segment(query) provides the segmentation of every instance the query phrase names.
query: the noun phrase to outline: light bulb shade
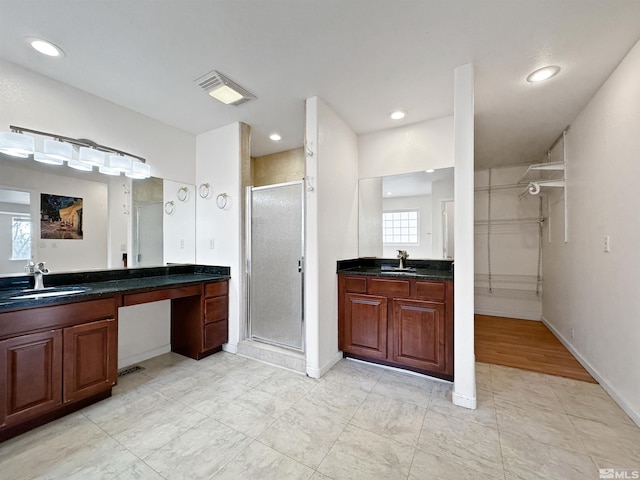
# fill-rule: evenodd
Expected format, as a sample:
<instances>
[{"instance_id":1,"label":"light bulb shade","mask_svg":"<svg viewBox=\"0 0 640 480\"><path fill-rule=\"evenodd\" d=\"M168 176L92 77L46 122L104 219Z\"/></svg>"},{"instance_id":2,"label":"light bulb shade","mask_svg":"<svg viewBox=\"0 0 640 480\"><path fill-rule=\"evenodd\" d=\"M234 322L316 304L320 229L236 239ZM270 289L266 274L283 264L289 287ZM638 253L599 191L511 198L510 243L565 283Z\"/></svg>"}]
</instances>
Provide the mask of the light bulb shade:
<instances>
[{"instance_id":1,"label":"light bulb shade","mask_svg":"<svg viewBox=\"0 0 640 480\"><path fill-rule=\"evenodd\" d=\"M89 165L96 166L101 166L105 165L105 153L99 150L93 148L85 147L80 147L79 152L79 161Z\"/></svg>"},{"instance_id":2,"label":"light bulb shade","mask_svg":"<svg viewBox=\"0 0 640 480\"><path fill-rule=\"evenodd\" d=\"M0 132L0 152L9 155L21 158L26 158L35 152L35 141L33 137L21 133L11 132Z\"/></svg>"},{"instance_id":3,"label":"light bulb shade","mask_svg":"<svg viewBox=\"0 0 640 480\"><path fill-rule=\"evenodd\" d=\"M105 166L111 169L117 170L118 172L131 173L132 169L133 159L128 156L113 154L108 156Z\"/></svg>"},{"instance_id":4,"label":"light bulb shade","mask_svg":"<svg viewBox=\"0 0 640 480\"><path fill-rule=\"evenodd\" d=\"M68 162L68 166L71 168L82 171L91 171L93 167L90 165L82 161L75 159L70 159Z\"/></svg>"},{"instance_id":5,"label":"light bulb shade","mask_svg":"<svg viewBox=\"0 0 640 480\"><path fill-rule=\"evenodd\" d=\"M62 161L69 161L73 156L73 146L69 143L63 142L51 139L45 139L43 144L44 146L44 154L48 157L52 159L61 160L58 164L62 164Z\"/></svg>"},{"instance_id":6,"label":"light bulb shade","mask_svg":"<svg viewBox=\"0 0 640 480\"><path fill-rule=\"evenodd\" d=\"M63 165L64 161L60 159L56 158L54 158L44 153L39 152L35 152L34 155L34 160L38 162L47 164L56 165Z\"/></svg>"},{"instance_id":7,"label":"light bulb shade","mask_svg":"<svg viewBox=\"0 0 640 480\"><path fill-rule=\"evenodd\" d=\"M143 179L151 177L151 170L149 165L145 163L134 161L132 165L132 169L131 173L126 173L125 176L134 179Z\"/></svg>"},{"instance_id":8,"label":"light bulb shade","mask_svg":"<svg viewBox=\"0 0 640 480\"><path fill-rule=\"evenodd\" d=\"M121 172L122 171L106 166L100 166L98 170L99 170L100 173L107 175L115 176L119 176Z\"/></svg>"}]
</instances>

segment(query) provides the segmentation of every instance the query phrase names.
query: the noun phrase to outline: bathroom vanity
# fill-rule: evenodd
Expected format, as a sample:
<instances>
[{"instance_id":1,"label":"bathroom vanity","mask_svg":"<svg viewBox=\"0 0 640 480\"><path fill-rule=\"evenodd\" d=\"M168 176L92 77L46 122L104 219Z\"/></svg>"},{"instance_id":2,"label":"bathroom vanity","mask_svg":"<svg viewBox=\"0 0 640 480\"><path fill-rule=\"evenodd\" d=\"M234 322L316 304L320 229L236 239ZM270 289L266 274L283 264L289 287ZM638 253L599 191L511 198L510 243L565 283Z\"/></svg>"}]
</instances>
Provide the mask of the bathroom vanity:
<instances>
[{"instance_id":1,"label":"bathroom vanity","mask_svg":"<svg viewBox=\"0 0 640 480\"><path fill-rule=\"evenodd\" d=\"M195 359L217 352L227 340L228 284L230 268L192 265L116 270L52 275L46 277L47 289L33 291L31 277L19 276L0 278L0 441L4 440L109 396L117 380L118 331L117 326L118 308L161 300L172 300L171 319L172 350Z\"/></svg>"},{"instance_id":2,"label":"bathroom vanity","mask_svg":"<svg viewBox=\"0 0 640 480\"><path fill-rule=\"evenodd\" d=\"M367 258L338 261L338 338L339 348L345 356L413 371L453 381L453 262L448 260L408 261L405 269L395 268L399 261Z\"/></svg>"}]
</instances>

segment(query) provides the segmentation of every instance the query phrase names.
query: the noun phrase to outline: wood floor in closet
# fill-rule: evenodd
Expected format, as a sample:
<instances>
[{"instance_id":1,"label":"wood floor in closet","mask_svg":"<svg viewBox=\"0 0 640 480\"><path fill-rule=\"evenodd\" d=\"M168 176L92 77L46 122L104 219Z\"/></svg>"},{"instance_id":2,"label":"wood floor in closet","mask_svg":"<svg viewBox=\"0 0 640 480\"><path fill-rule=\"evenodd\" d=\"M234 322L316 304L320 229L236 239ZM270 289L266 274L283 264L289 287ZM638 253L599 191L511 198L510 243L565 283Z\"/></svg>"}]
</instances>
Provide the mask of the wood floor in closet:
<instances>
[{"instance_id":1,"label":"wood floor in closet","mask_svg":"<svg viewBox=\"0 0 640 480\"><path fill-rule=\"evenodd\" d=\"M485 363L501 365L579 380L592 383L597 383L593 378L564 346L542 322L483 315L475 315L475 349L476 361Z\"/></svg>"}]
</instances>

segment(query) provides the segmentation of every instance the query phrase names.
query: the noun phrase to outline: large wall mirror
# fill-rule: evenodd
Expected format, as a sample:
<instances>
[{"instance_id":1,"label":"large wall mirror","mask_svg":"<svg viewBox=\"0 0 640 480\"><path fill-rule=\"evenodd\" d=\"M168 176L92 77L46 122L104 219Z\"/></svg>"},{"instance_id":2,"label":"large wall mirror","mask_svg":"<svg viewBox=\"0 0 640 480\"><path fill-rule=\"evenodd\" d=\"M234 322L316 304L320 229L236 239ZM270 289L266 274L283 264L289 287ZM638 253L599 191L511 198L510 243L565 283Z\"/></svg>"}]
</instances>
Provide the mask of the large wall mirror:
<instances>
[{"instance_id":1,"label":"large wall mirror","mask_svg":"<svg viewBox=\"0 0 640 480\"><path fill-rule=\"evenodd\" d=\"M455 254L453 241L454 207L454 167L430 171L424 171L381 177L363 179L359 181L359 257L396 258L397 250L407 250L411 259L453 259Z\"/></svg>"},{"instance_id":2,"label":"large wall mirror","mask_svg":"<svg viewBox=\"0 0 640 480\"><path fill-rule=\"evenodd\" d=\"M153 266L171 263L195 263L195 186L156 178L133 181L123 176L112 177L90 172L76 172L67 168L39 164L29 159L18 160L0 154L0 166L3 174L0 178L0 275L24 273L24 268L28 261L45 261L52 272L61 272L124 267L123 254L127 254L127 266ZM140 242L154 250L143 253L140 248Z\"/></svg>"}]
</instances>

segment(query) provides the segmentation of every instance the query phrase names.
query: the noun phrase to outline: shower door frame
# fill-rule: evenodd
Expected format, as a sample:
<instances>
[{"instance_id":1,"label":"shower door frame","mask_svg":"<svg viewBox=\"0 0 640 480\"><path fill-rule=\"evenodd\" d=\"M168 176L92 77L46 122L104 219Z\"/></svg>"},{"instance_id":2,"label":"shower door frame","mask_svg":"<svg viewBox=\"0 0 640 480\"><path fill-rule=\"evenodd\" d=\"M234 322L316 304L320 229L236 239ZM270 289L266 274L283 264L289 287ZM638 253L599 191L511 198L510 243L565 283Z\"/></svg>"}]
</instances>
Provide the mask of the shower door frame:
<instances>
[{"instance_id":1,"label":"shower door frame","mask_svg":"<svg viewBox=\"0 0 640 480\"><path fill-rule=\"evenodd\" d=\"M305 185L303 180L287 182L256 187L250 186L246 187L245 204L246 220L245 218L246 241L245 249L246 253L245 275L246 291L246 312L245 327L246 331L245 338L248 340L254 341L251 329L251 267L252 245L252 207L253 191L258 190L263 190L294 185L300 185L301 205L301 224L300 228L301 240L301 249L298 264L298 273L300 274L301 296L300 300L301 312L300 324L301 344L301 348L266 339L260 338L255 341L301 353L306 353L305 295L305 261L306 239L305 229L306 221L306 206Z\"/></svg>"}]
</instances>

